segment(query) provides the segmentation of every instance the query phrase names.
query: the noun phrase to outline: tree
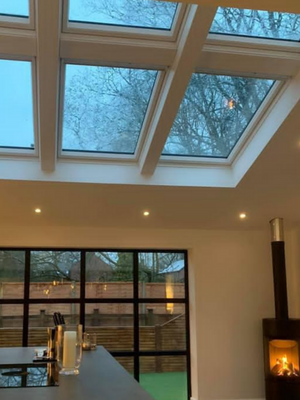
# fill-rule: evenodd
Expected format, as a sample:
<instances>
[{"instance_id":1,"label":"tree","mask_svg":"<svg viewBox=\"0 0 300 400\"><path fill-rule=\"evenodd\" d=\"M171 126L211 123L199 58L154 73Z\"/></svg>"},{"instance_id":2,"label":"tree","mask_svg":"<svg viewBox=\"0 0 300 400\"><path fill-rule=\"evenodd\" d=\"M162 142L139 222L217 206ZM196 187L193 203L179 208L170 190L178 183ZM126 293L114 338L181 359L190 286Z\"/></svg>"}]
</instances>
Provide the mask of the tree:
<instances>
[{"instance_id":1,"label":"tree","mask_svg":"<svg viewBox=\"0 0 300 400\"><path fill-rule=\"evenodd\" d=\"M217 75L198 74L193 75L173 125L171 132L164 149L165 154L176 154L202 156L227 157L266 96L273 84L272 80Z\"/></svg>"},{"instance_id":2,"label":"tree","mask_svg":"<svg viewBox=\"0 0 300 400\"><path fill-rule=\"evenodd\" d=\"M67 81L65 99L64 124L64 148L74 149L84 149L97 151L134 153L139 135L142 126L157 73L157 71L136 69L86 66L77 66L69 65L67 72Z\"/></svg>"},{"instance_id":3,"label":"tree","mask_svg":"<svg viewBox=\"0 0 300 400\"><path fill-rule=\"evenodd\" d=\"M183 254L179 253L168 253L153 252L149 253L139 253L139 282L165 282L165 276L161 273L169 267L175 262L184 258Z\"/></svg>"},{"instance_id":4,"label":"tree","mask_svg":"<svg viewBox=\"0 0 300 400\"><path fill-rule=\"evenodd\" d=\"M74 73L67 88L65 99L64 125L65 131L64 143L68 143L67 148L85 149L99 151L134 153L145 115L156 75L154 71L146 70L82 66ZM271 80L202 74L193 74L192 78L183 100L164 150L165 154L202 155L227 157L269 91L273 83Z\"/></svg>"},{"instance_id":5,"label":"tree","mask_svg":"<svg viewBox=\"0 0 300 400\"><path fill-rule=\"evenodd\" d=\"M222 33L237 34L248 36L252 36L281 39L294 40L299 41L300 33L300 15L286 13L239 9L233 8L219 8L218 10L211 29L212 32Z\"/></svg>"},{"instance_id":6,"label":"tree","mask_svg":"<svg viewBox=\"0 0 300 400\"><path fill-rule=\"evenodd\" d=\"M141 130L157 73L153 71L130 68L67 66L67 79L64 116L64 148L90 150L101 152L134 153ZM229 76L202 74L198 73L193 75L165 146L163 154L172 154L215 157L227 157L237 142L268 93L273 84L273 80ZM237 33L275 37L299 37L300 17L296 15L262 11L219 8L212 27L213 31L228 33ZM81 0L85 13L94 16L104 16L125 24L133 23L158 26L161 21L169 19L174 13L174 3L146 0Z\"/></svg>"},{"instance_id":7,"label":"tree","mask_svg":"<svg viewBox=\"0 0 300 400\"><path fill-rule=\"evenodd\" d=\"M176 3L148 0L82 0L82 10L85 10L87 16L98 16L102 23L109 23L121 25L166 29L170 29L172 24L177 5Z\"/></svg>"},{"instance_id":8,"label":"tree","mask_svg":"<svg viewBox=\"0 0 300 400\"><path fill-rule=\"evenodd\" d=\"M30 276L31 282L35 282L70 281L70 282L74 280L70 275L71 268L80 260L80 252L58 251L32 251L31 254L31 272Z\"/></svg>"},{"instance_id":9,"label":"tree","mask_svg":"<svg viewBox=\"0 0 300 400\"><path fill-rule=\"evenodd\" d=\"M0 282L23 282L25 273L25 251L4 251L3 249L0 253Z\"/></svg>"}]
</instances>

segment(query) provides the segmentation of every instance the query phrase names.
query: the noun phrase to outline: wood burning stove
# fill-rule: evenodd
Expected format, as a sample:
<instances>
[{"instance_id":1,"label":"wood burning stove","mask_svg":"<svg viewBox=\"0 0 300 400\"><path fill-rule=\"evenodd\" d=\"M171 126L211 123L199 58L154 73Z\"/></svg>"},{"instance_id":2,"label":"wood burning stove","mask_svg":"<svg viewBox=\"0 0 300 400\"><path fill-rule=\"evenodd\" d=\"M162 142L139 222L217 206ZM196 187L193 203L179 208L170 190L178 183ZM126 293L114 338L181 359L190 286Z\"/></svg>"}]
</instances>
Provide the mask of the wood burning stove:
<instances>
[{"instance_id":1,"label":"wood burning stove","mask_svg":"<svg viewBox=\"0 0 300 400\"><path fill-rule=\"evenodd\" d=\"M300 320L293 319L289 319L285 259L285 250L283 228L283 220L279 218L271 220L273 273L274 279L275 305L276 319L263 319L264 351L266 400L300 400Z\"/></svg>"}]
</instances>

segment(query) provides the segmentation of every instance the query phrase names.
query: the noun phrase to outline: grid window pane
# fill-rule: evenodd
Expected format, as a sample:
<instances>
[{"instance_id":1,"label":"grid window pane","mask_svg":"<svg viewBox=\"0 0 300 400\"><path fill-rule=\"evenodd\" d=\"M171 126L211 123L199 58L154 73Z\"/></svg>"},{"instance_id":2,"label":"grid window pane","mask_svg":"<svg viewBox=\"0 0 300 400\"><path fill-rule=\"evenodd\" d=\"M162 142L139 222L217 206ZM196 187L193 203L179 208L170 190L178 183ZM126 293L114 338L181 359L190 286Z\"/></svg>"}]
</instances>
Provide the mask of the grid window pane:
<instances>
[{"instance_id":1,"label":"grid window pane","mask_svg":"<svg viewBox=\"0 0 300 400\"><path fill-rule=\"evenodd\" d=\"M133 254L124 252L91 252L86 254L86 298L133 298Z\"/></svg>"},{"instance_id":2,"label":"grid window pane","mask_svg":"<svg viewBox=\"0 0 300 400\"><path fill-rule=\"evenodd\" d=\"M80 252L52 251L33 251L31 255L30 284L30 294L31 298L49 299L54 298L80 298Z\"/></svg>"},{"instance_id":3,"label":"grid window pane","mask_svg":"<svg viewBox=\"0 0 300 400\"><path fill-rule=\"evenodd\" d=\"M194 73L189 84L163 151L163 155L174 155L204 157L227 158L237 143L274 84L274 80L261 79Z\"/></svg>"},{"instance_id":4,"label":"grid window pane","mask_svg":"<svg viewBox=\"0 0 300 400\"><path fill-rule=\"evenodd\" d=\"M72 151L84 151L102 153L134 154L143 124L158 71L149 70L122 68L76 65L66 65L64 109L63 132L62 149Z\"/></svg>"},{"instance_id":5,"label":"grid window pane","mask_svg":"<svg viewBox=\"0 0 300 400\"><path fill-rule=\"evenodd\" d=\"M47 327L54 327L53 314L56 312L60 312L64 317L66 325L74 325L79 324L79 304L31 304L29 308L29 329L28 346L47 346Z\"/></svg>"},{"instance_id":6,"label":"grid window pane","mask_svg":"<svg viewBox=\"0 0 300 400\"><path fill-rule=\"evenodd\" d=\"M186 331L185 308L184 304L174 304L140 304L140 318L139 316L140 324L139 328L140 340L140 350L155 351L163 351L186 350Z\"/></svg>"},{"instance_id":7,"label":"grid window pane","mask_svg":"<svg viewBox=\"0 0 300 400\"><path fill-rule=\"evenodd\" d=\"M19 305L11 304L6 305L0 304L0 347L22 347L23 323L23 305Z\"/></svg>"},{"instance_id":8,"label":"grid window pane","mask_svg":"<svg viewBox=\"0 0 300 400\"><path fill-rule=\"evenodd\" d=\"M29 17L29 0L1 0L0 3L0 14L11 16Z\"/></svg>"},{"instance_id":9,"label":"grid window pane","mask_svg":"<svg viewBox=\"0 0 300 400\"><path fill-rule=\"evenodd\" d=\"M34 149L34 134L32 80L31 62L10 60L0 60L0 85L1 89L0 94L1 125L0 130L0 147L19 148Z\"/></svg>"},{"instance_id":10,"label":"grid window pane","mask_svg":"<svg viewBox=\"0 0 300 400\"><path fill-rule=\"evenodd\" d=\"M25 251L10 251L0 250L0 299L20 299L24 297L24 285L25 263Z\"/></svg>"},{"instance_id":11,"label":"grid window pane","mask_svg":"<svg viewBox=\"0 0 300 400\"><path fill-rule=\"evenodd\" d=\"M184 298L185 294L185 269L184 254L180 253L139 253L139 294L140 298Z\"/></svg>"},{"instance_id":12,"label":"grid window pane","mask_svg":"<svg viewBox=\"0 0 300 400\"><path fill-rule=\"evenodd\" d=\"M88 333L94 333L97 337L97 344L105 347L109 351L123 351L133 350L133 304L115 303L99 304L86 304L85 309L85 331Z\"/></svg>"},{"instance_id":13,"label":"grid window pane","mask_svg":"<svg viewBox=\"0 0 300 400\"><path fill-rule=\"evenodd\" d=\"M300 41L300 14L294 14L245 9L227 8L222 8L220 7L217 12L211 28L211 33L227 34L231 35L257 37L262 38L267 38L283 40Z\"/></svg>"},{"instance_id":14,"label":"grid window pane","mask_svg":"<svg viewBox=\"0 0 300 400\"><path fill-rule=\"evenodd\" d=\"M158 356L154 357L150 356L148 357L140 357L140 385L156 400L188 400L188 392L187 387L188 377L187 379L186 357L182 356Z\"/></svg>"},{"instance_id":15,"label":"grid window pane","mask_svg":"<svg viewBox=\"0 0 300 400\"><path fill-rule=\"evenodd\" d=\"M84 319L85 332L93 335L97 343L116 356L116 360L133 376L139 371L142 385L157 400L172 400L176 400L174 393L176 392L177 400L184 400L187 389L186 357L188 350L186 346L187 341L186 320L187 302L185 290L185 252L178 253L172 252L106 251L34 250L30 250L30 259L25 251L0 250L0 298L7 298L4 293L10 293L10 301L18 297L14 292L19 292L22 304L0 304L0 347L22 346L23 341L30 346L47 346L47 327L54 327L53 314L57 312L63 314L66 325L77 325ZM23 338L24 317L27 321L27 300L29 305L28 326L28 337ZM85 254L85 279L81 279L81 254ZM28 266L30 274L30 281L25 280L28 287L24 288L24 276ZM173 354L180 351L181 356L162 356L163 350ZM134 283L139 284L139 292L142 300L134 290ZM139 369L135 362L138 356L142 362ZM164 389L173 385L176 380L176 390ZM5 289L5 285L16 285L16 290L11 287ZM22 297L29 292L29 299ZM85 292L85 297L80 296Z\"/></svg>"},{"instance_id":16,"label":"grid window pane","mask_svg":"<svg viewBox=\"0 0 300 400\"><path fill-rule=\"evenodd\" d=\"M73 21L86 23L112 25L142 28L150 28L155 29L170 30L172 26L177 7L177 3L149 0L142 0L137 2L136 0L88 0L69 0L69 21Z\"/></svg>"}]
</instances>

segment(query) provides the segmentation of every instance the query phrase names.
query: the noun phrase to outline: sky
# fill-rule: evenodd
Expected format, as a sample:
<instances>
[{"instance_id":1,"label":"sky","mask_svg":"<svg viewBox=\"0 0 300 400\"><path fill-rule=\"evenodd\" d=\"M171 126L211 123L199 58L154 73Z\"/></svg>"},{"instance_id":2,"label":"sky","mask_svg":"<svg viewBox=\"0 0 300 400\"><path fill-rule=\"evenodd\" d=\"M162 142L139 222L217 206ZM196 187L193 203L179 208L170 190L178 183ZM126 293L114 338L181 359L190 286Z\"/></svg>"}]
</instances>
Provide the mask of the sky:
<instances>
[{"instance_id":1,"label":"sky","mask_svg":"<svg viewBox=\"0 0 300 400\"><path fill-rule=\"evenodd\" d=\"M29 16L29 0L0 0L0 14L8 14L24 16Z\"/></svg>"},{"instance_id":2,"label":"sky","mask_svg":"<svg viewBox=\"0 0 300 400\"><path fill-rule=\"evenodd\" d=\"M31 63L27 62L0 60L0 116L1 120L0 137L0 146L19 147L30 147L34 142L33 113L32 86ZM29 0L0 0L0 14L8 14L24 16L29 16Z\"/></svg>"},{"instance_id":3,"label":"sky","mask_svg":"<svg viewBox=\"0 0 300 400\"><path fill-rule=\"evenodd\" d=\"M7 60L0 60L0 117L1 121L0 134L0 146L26 147L30 147L34 142L33 113L32 86L31 62Z\"/></svg>"}]
</instances>

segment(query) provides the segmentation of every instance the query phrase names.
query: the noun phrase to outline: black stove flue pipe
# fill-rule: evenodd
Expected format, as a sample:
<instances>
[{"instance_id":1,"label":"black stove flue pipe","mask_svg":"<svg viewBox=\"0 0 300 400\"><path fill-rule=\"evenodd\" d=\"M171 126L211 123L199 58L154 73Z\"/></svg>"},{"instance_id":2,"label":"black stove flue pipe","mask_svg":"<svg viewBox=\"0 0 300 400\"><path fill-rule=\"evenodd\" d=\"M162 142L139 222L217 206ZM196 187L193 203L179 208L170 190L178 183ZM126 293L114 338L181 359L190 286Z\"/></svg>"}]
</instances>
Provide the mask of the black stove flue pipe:
<instances>
[{"instance_id":1,"label":"black stove flue pipe","mask_svg":"<svg viewBox=\"0 0 300 400\"><path fill-rule=\"evenodd\" d=\"M283 220L282 218L275 218L270 221L272 240L272 253L273 269L275 300L275 305L276 319L283 320L289 320L288 304L287 283L286 274L285 251Z\"/></svg>"}]
</instances>

